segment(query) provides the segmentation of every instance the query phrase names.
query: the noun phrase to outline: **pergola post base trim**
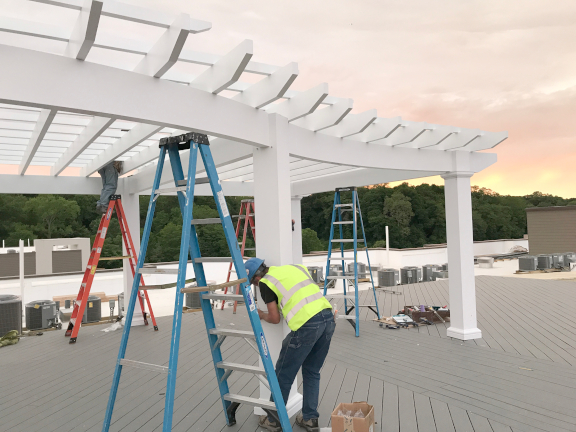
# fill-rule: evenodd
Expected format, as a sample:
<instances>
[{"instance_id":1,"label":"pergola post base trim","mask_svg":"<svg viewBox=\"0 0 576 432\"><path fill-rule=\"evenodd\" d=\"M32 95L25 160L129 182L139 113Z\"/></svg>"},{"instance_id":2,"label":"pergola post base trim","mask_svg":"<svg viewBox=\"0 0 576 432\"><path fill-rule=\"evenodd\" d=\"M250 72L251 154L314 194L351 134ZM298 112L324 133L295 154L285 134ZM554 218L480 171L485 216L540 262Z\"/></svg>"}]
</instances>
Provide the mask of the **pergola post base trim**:
<instances>
[{"instance_id":1,"label":"pergola post base trim","mask_svg":"<svg viewBox=\"0 0 576 432\"><path fill-rule=\"evenodd\" d=\"M463 340L469 340L478 339L482 338L482 333L480 329L476 328L465 329L457 328L451 326L447 330L447 336L453 338Z\"/></svg>"}]
</instances>

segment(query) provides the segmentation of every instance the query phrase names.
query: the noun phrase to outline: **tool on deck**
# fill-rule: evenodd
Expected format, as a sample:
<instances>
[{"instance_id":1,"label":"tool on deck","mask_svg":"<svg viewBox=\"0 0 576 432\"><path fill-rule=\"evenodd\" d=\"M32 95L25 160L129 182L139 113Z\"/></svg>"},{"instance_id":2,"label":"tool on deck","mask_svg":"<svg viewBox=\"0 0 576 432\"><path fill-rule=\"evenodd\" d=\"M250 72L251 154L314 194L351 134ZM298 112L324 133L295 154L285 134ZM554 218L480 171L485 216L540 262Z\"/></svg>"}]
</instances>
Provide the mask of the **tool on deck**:
<instances>
[{"instance_id":1,"label":"tool on deck","mask_svg":"<svg viewBox=\"0 0 576 432\"><path fill-rule=\"evenodd\" d=\"M324 296L330 299L344 298L344 313L338 316L349 321L354 328L356 337L359 337L359 309L366 306L375 313L380 320L380 315L373 277L370 267L370 260L366 240L366 236L363 224L360 205L356 187L349 187L345 188L336 188L335 192L332 216L326 268L326 275L324 283ZM367 273L369 274L375 303L363 305L359 304L358 283L358 242L364 243L364 247L359 250L366 250L367 264ZM343 295L326 294L329 281L341 278L343 285ZM342 261L343 276L330 276L330 261ZM344 257L344 243L353 243L353 257ZM341 203L341 192L351 192L352 198L352 203ZM332 258L332 244L340 243L341 256ZM354 266L353 279L351 279L352 274L346 274L345 261L353 261ZM351 238L344 238L344 225L351 225ZM354 296L347 294L347 282L354 287ZM334 234L335 225L338 225L340 237L335 239ZM351 212L351 220L344 220L343 213ZM358 227L361 227L362 238L358 240ZM352 306L348 307L348 302L352 302ZM355 315L350 315L351 311L355 311ZM338 220L335 219L338 214Z\"/></svg>"},{"instance_id":2,"label":"tool on deck","mask_svg":"<svg viewBox=\"0 0 576 432\"><path fill-rule=\"evenodd\" d=\"M247 230L249 224L253 240L256 241L255 236L255 226L254 219L255 213L254 200L252 199L241 200L241 205L239 213L237 223L235 233L237 240L239 235L242 221L244 221L242 241L237 241L241 247L240 251L242 256L244 257L247 250L255 250L255 248L246 248ZM226 282L230 281L231 274L235 272L232 267L233 263L231 262L228 270ZM233 313L235 314L237 309L238 301L234 300ZM235 288L235 293L240 294L240 287L238 284ZM226 301L222 301L221 309L223 309ZM228 294L228 288L225 288L225 294Z\"/></svg>"},{"instance_id":3,"label":"tool on deck","mask_svg":"<svg viewBox=\"0 0 576 432\"><path fill-rule=\"evenodd\" d=\"M171 431L176 385L179 345L183 312L184 293L200 292L201 304L221 399L227 424L236 424L235 413L240 403L260 407L278 419L284 432L292 432L291 425L281 393L268 347L260 321L237 240L206 135L194 133L188 133L180 136L160 139L160 152L141 244L137 270L141 273L150 236L157 195L168 192L177 192L183 219L180 253L170 354L168 366L154 365L124 358L126 351L139 285L137 277L134 282L129 302L126 307L126 324L124 328L102 431L109 431L117 392L123 367L130 366L156 372L167 373L163 431ZM223 257L202 257L196 231L196 224L221 223L231 255L227 260L233 263L239 279L218 285L207 286L203 265L206 262L223 262ZM246 331L216 327L211 300L244 300L252 330ZM227 379L235 371L253 374L271 390L273 401L266 400L230 393ZM249 346L257 351L262 361L263 367L235 363L223 360L220 347L227 337L239 337L245 339ZM219 218L192 220L195 184L209 183L218 209ZM176 187L160 189L160 182L167 152L169 158ZM187 262L189 255L192 261L197 286L186 286ZM184 176L179 150L190 149L187 181ZM200 153L207 174L206 178L195 178L198 153ZM217 294L212 291L239 285L242 294Z\"/></svg>"},{"instance_id":4,"label":"tool on deck","mask_svg":"<svg viewBox=\"0 0 576 432\"><path fill-rule=\"evenodd\" d=\"M122 204L120 195L111 195L107 211L102 215L95 240L92 246L91 252L78 295L75 301L69 324L65 334L66 337L70 337L69 343L72 344L76 342L82 319L87 304L98 263L101 260L128 259L133 277L136 275L136 259L134 247L131 235L128 226ZM115 209L116 211L124 245L128 255L119 257L100 257L112 215ZM149 312L154 326L154 330L158 330L150 301L146 292L144 292L144 297L147 303ZM140 305L145 324L148 325L147 315L143 300L139 295ZM142 286L144 282L142 278Z\"/></svg>"}]
</instances>

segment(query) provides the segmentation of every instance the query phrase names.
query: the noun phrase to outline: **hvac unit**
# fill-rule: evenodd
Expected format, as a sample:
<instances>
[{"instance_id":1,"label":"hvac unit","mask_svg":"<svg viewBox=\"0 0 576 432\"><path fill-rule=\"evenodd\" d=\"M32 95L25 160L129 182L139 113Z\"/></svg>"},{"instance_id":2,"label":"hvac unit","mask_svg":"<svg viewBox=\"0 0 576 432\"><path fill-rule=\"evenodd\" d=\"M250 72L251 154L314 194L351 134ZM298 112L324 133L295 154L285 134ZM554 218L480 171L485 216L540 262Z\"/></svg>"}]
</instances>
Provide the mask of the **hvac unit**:
<instances>
[{"instance_id":1,"label":"hvac unit","mask_svg":"<svg viewBox=\"0 0 576 432\"><path fill-rule=\"evenodd\" d=\"M431 281L435 280L433 274L434 272L439 270L441 266L437 265L424 265L422 268L422 281Z\"/></svg>"},{"instance_id":2,"label":"hvac unit","mask_svg":"<svg viewBox=\"0 0 576 432\"><path fill-rule=\"evenodd\" d=\"M538 257L536 256L522 256L518 258L519 268L519 270L528 271L532 271L537 270L538 264Z\"/></svg>"},{"instance_id":3,"label":"hvac unit","mask_svg":"<svg viewBox=\"0 0 576 432\"><path fill-rule=\"evenodd\" d=\"M478 257L477 260L479 268L493 268L494 262L494 258L492 257Z\"/></svg>"},{"instance_id":4,"label":"hvac unit","mask_svg":"<svg viewBox=\"0 0 576 432\"><path fill-rule=\"evenodd\" d=\"M434 271L433 276L433 280L443 279L447 279L449 277L448 272L449 271L440 270L438 271Z\"/></svg>"},{"instance_id":5,"label":"hvac unit","mask_svg":"<svg viewBox=\"0 0 576 432\"><path fill-rule=\"evenodd\" d=\"M20 335L22 331L22 302L19 296L13 295L0 295L0 337L13 330L17 330Z\"/></svg>"},{"instance_id":6,"label":"hvac unit","mask_svg":"<svg viewBox=\"0 0 576 432\"><path fill-rule=\"evenodd\" d=\"M553 263L552 256L549 254L542 254L537 256L538 261L537 265L537 269L550 269L553 267Z\"/></svg>"},{"instance_id":7,"label":"hvac unit","mask_svg":"<svg viewBox=\"0 0 576 432\"><path fill-rule=\"evenodd\" d=\"M316 284L323 282L324 278L323 277L323 268L318 266L310 266L312 267L307 267L308 271Z\"/></svg>"},{"instance_id":8,"label":"hvac unit","mask_svg":"<svg viewBox=\"0 0 576 432\"><path fill-rule=\"evenodd\" d=\"M367 268L366 264L359 262L357 264L358 278L368 278L367 272ZM349 275L354 276L354 263L352 262L347 264L347 271Z\"/></svg>"},{"instance_id":9,"label":"hvac unit","mask_svg":"<svg viewBox=\"0 0 576 432\"><path fill-rule=\"evenodd\" d=\"M552 253L551 255L552 257L553 268L565 267L564 256L563 254L559 253Z\"/></svg>"},{"instance_id":10,"label":"hvac unit","mask_svg":"<svg viewBox=\"0 0 576 432\"><path fill-rule=\"evenodd\" d=\"M402 284L406 284L417 283L421 281L422 275L422 268L413 266L407 266L409 267L404 267L400 269L401 281Z\"/></svg>"},{"instance_id":11,"label":"hvac unit","mask_svg":"<svg viewBox=\"0 0 576 432\"><path fill-rule=\"evenodd\" d=\"M565 253L564 254L564 262L567 268L571 263L576 263L576 253L574 252L567 252Z\"/></svg>"},{"instance_id":12,"label":"hvac unit","mask_svg":"<svg viewBox=\"0 0 576 432\"><path fill-rule=\"evenodd\" d=\"M342 265L340 264L331 264L330 267L330 272L335 271L342 271Z\"/></svg>"},{"instance_id":13,"label":"hvac unit","mask_svg":"<svg viewBox=\"0 0 576 432\"><path fill-rule=\"evenodd\" d=\"M387 268L389 269L382 269L377 272L378 278L378 287L391 286L395 286L399 284L399 272L397 269L393 269Z\"/></svg>"},{"instance_id":14,"label":"hvac unit","mask_svg":"<svg viewBox=\"0 0 576 432\"><path fill-rule=\"evenodd\" d=\"M194 309L199 309L202 307L201 304L201 297L199 292L193 292L191 293L186 293L185 296L185 305L187 308ZM235 287L232 288L235 290Z\"/></svg>"},{"instance_id":15,"label":"hvac unit","mask_svg":"<svg viewBox=\"0 0 576 432\"><path fill-rule=\"evenodd\" d=\"M100 297L93 295L89 295L87 302L88 302L85 308L82 323L86 323L97 322L101 321L101 301Z\"/></svg>"},{"instance_id":16,"label":"hvac unit","mask_svg":"<svg viewBox=\"0 0 576 432\"><path fill-rule=\"evenodd\" d=\"M57 312L56 303L51 300L40 300L29 303L25 305L26 327L29 330L46 329L57 325Z\"/></svg>"}]
</instances>

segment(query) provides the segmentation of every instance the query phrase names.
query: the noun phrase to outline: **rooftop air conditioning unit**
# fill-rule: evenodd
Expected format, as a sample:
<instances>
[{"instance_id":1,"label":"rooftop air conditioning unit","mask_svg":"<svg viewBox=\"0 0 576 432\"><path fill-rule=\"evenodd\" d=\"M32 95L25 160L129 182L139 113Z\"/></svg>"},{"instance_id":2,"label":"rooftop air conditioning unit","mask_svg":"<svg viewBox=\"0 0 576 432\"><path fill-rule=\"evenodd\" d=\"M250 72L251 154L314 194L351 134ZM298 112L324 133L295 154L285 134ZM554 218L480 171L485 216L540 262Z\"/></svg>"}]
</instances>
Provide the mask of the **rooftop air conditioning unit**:
<instances>
[{"instance_id":1,"label":"rooftop air conditioning unit","mask_svg":"<svg viewBox=\"0 0 576 432\"><path fill-rule=\"evenodd\" d=\"M424 265L422 268L422 280L425 281L431 281L435 280L434 276L433 275L434 272L439 270L441 266L439 265Z\"/></svg>"},{"instance_id":2,"label":"rooftop air conditioning unit","mask_svg":"<svg viewBox=\"0 0 576 432\"><path fill-rule=\"evenodd\" d=\"M13 295L0 295L0 337L13 330L17 330L20 335L22 331L22 302L19 296Z\"/></svg>"},{"instance_id":3,"label":"rooftop air conditioning unit","mask_svg":"<svg viewBox=\"0 0 576 432\"><path fill-rule=\"evenodd\" d=\"M26 322L26 327L28 330L45 329L56 326L57 324L57 310L56 303L51 300L39 300L28 303L25 308Z\"/></svg>"},{"instance_id":4,"label":"rooftop air conditioning unit","mask_svg":"<svg viewBox=\"0 0 576 432\"><path fill-rule=\"evenodd\" d=\"M366 264L359 262L357 264L358 278L366 278L368 277L367 272L367 268ZM354 263L352 262L347 264L347 273L352 276L354 276Z\"/></svg>"},{"instance_id":5,"label":"rooftop air conditioning unit","mask_svg":"<svg viewBox=\"0 0 576 432\"><path fill-rule=\"evenodd\" d=\"M537 270L538 264L538 257L534 256L522 256L518 258L519 268L519 270L528 271L532 271Z\"/></svg>"},{"instance_id":6,"label":"rooftop air conditioning unit","mask_svg":"<svg viewBox=\"0 0 576 432\"><path fill-rule=\"evenodd\" d=\"M567 252L565 253L564 254L564 262L567 268L571 263L576 263L576 253L574 252Z\"/></svg>"},{"instance_id":7,"label":"rooftop air conditioning unit","mask_svg":"<svg viewBox=\"0 0 576 432\"><path fill-rule=\"evenodd\" d=\"M441 271L448 271L448 263L444 263L446 264L443 264L439 267L441 267Z\"/></svg>"},{"instance_id":8,"label":"rooftop air conditioning unit","mask_svg":"<svg viewBox=\"0 0 576 432\"><path fill-rule=\"evenodd\" d=\"M100 297L93 295L89 295L87 302L88 302L84 310L84 315L81 323L86 323L97 322L101 321L101 301Z\"/></svg>"},{"instance_id":9,"label":"rooftop air conditioning unit","mask_svg":"<svg viewBox=\"0 0 576 432\"><path fill-rule=\"evenodd\" d=\"M417 283L421 281L422 275L422 269L419 267L412 266L408 266L400 269L401 281L402 284L408 284Z\"/></svg>"},{"instance_id":10,"label":"rooftop air conditioning unit","mask_svg":"<svg viewBox=\"0 0 576 432\"><path fill-rule=\"evenodd\" d=\"M550 269L553 267L553 263L552 256L548 254L542 254L537 256L538 261L537 268L538 269Z\"/></svg>"},{"instance_id":11,"label":"rooftop air conditioning unit","mask_svg":"<svg viewBox=\"0 0 576 432\"><path fill-rule=\"evenodd\" d=\"M382 269L377 272L378 276L378 286L380 287L391 286L395 286L399 284L399 271L396 269L386 268L388 269Z\"/></svg>"},{"instance_id":12,"label":"rooftop air conditioning unit","mask_svg":"<svg viewBox=\"0 0 576 432\"><path fill-rule=\"evenodd\" d=\"M324 278L323 277L323 268L318 266L309 266L311 267L307 267L308 271L316 284L323 282Z\"/></svg>"},{"instance_id":13,"label":"rooftop air conditioning unit","mask_svg":"<svg viewBox=\"0 0 576 432\"><path fill-rule=\"evenodd\" d=\"M434 272L433 275L434 280L442 279L446 279L450 276L449 275L448 271L439 270Z\"/></svg>"},{"instance_id":14,"label":"rooftop air conditioning unit","mask_svg":"<svg viewBox=\"0 0 576 432\"><path fill-rule=\"evenodd\" d=\"M563 254L559 253L553 253L551 254L552 258L553 266L555 268L565 267L564 256Z\"/></svg>"}]
</instances>

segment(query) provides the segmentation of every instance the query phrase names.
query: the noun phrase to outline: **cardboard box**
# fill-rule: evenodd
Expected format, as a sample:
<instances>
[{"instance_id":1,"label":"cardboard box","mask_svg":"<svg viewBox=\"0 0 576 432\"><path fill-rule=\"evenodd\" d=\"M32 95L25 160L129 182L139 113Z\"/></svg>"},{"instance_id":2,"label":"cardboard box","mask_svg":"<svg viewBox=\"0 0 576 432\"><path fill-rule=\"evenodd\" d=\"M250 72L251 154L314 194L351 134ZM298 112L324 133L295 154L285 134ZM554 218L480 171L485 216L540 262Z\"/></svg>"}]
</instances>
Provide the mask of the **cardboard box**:
<instances>
[{"instance_id":1,"label":"cardboard box","mask_svg":"<svg viewBox=\"0 0 576 432\"><path fill-rule=\"evenodd\" d=\"M341 403L336 407L331 416L331 420L332 432L374 432L374 411L373 406L365 402L355 402L351 403ZM339 410L345 411L349 410L353 413L360 409L364 415L364 417L346 417L338 414Z\"/></svg>"}]
</instances>

